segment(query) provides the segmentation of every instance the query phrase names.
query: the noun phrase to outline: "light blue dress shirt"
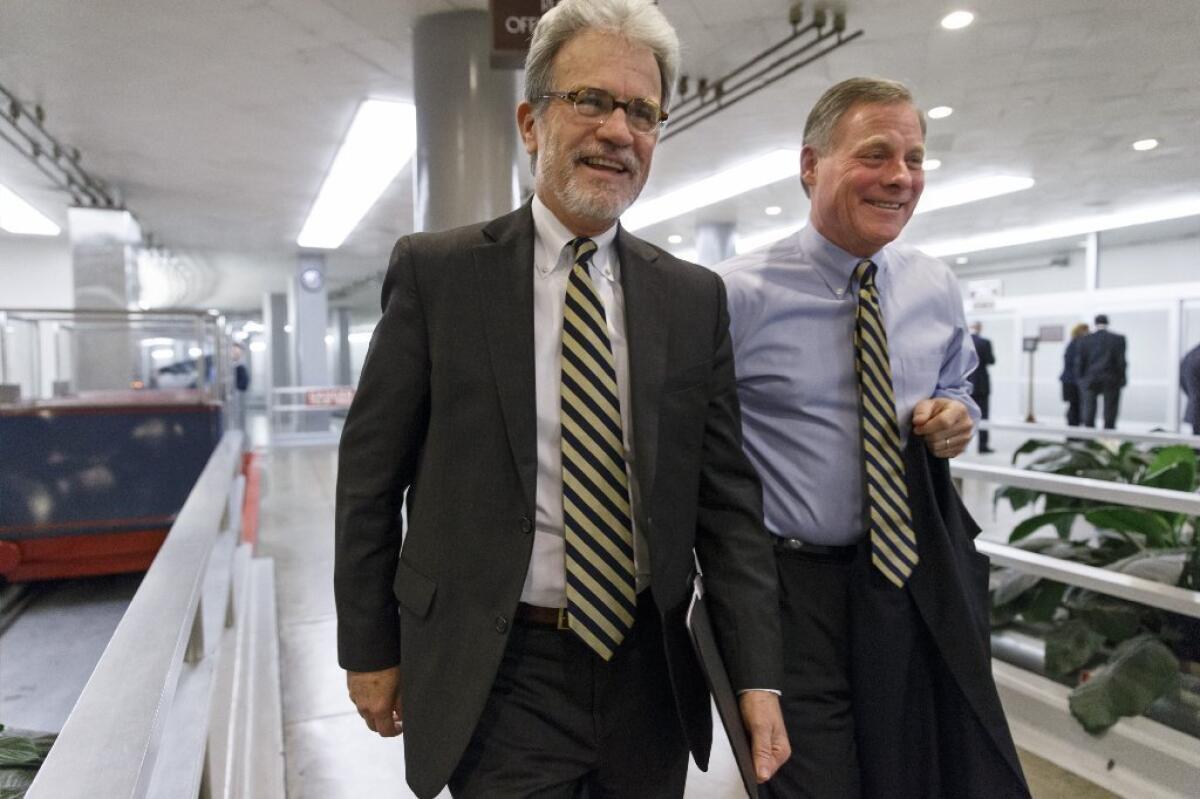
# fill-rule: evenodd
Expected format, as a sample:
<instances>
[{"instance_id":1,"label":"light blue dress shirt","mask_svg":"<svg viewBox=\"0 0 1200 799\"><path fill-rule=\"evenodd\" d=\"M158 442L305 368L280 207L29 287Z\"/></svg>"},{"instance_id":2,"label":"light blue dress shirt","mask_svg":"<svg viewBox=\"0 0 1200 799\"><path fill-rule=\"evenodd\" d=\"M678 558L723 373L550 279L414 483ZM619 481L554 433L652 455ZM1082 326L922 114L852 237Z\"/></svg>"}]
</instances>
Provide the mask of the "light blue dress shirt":
<instances>
[{"instance_id":1,"label":"light blue dress shirt","mask_svg":"<svg viewBox=\"0 0 1200 799\"><path fill-rule=\"evenodd\" d=\"M794 235L716 266L726 285L746 451L763 481L766 525L773 534L823 545L850 545L862 538L863 480L854 344L856 293L851 276L859 259L828 241L810 224ZM910 434L912 409L922 398L947 397L963 402L976 423L980 417L967 378L978 362L966 324L959 287L949 268L940 261L905 245L890 244L871 257L878 267L876 282L887 334L892 377L902 440Z\"/></svg>"}]
</instances>

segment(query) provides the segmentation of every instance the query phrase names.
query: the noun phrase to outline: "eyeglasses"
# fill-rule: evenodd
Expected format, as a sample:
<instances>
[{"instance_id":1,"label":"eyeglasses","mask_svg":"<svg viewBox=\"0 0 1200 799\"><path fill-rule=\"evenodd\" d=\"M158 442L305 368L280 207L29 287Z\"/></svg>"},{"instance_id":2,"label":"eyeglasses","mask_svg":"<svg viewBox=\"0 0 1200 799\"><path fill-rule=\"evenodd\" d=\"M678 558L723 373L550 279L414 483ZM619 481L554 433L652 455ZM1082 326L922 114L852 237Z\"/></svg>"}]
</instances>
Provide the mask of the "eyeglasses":
<instances>
[{"instance_id":1,"label":"eyeglasses","mask_svg":"<svg viewBox=\"0 0 1200 799\"><path fill-rule=\"evenodd\" d=\"M628 127L639 134L649 134L654 132L667 121L668 113L662 111L658 103L646 98L637 98L621 101L603 89L586 87L567 92L553 92L542 95L538 99L559 99L572 103L576 112L585 118L597 119L601 125L617 107L625 112Z\"/></svg>"}]
</instances>

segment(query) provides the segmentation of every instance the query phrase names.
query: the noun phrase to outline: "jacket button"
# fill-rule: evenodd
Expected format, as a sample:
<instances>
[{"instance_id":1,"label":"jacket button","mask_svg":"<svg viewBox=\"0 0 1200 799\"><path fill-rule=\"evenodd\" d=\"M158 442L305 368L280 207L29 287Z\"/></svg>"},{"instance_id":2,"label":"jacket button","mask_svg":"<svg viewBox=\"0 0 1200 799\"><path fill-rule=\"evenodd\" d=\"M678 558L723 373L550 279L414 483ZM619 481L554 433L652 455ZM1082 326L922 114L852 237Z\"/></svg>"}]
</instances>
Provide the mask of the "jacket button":
<instances>
[{"instance_id":1,"label":"jacket button","mask_svg":"<svg viewBox=\"0 0 1200 799\"><path fill-rule=\"evenodd\" d=\"M495 628L498 633L505 633L508 628L508 620L503 616L498 616L495 621Z\"/></svg>"},{"instance_id":2,"label":"jacket button","mask_svg":"<svg viewBox=\"0 0 1200 799\"><path fill-rule=\"evenodd\" d=\"M521 532L527 534L531 533L533 529L533 525L531 520L527 517L522 517L520 521L520 526Z\"/></svg>"}]
</instances>

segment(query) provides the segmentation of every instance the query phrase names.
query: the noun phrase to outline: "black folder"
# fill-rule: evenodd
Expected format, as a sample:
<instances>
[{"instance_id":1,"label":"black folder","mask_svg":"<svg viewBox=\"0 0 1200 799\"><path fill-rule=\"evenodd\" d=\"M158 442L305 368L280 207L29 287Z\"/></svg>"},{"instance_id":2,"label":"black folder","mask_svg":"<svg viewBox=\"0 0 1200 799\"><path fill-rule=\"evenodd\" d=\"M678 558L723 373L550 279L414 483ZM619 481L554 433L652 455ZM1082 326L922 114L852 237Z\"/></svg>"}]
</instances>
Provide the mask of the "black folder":
<instances>
[{"instance_id":1,"label":"black folder","mask_svg":"<svg viewBox=\"0 0 1200 799\"><path fill-rule=\"evenodd\" d=\"M693 593L686 617L686 625L708 687L714 699L720 720L728 737L743 784L750 799L757 797L757 782L749 739L742 722L738 700L732 688L714 633L710 617L706 606L702 575L698 571L693 581Z\"/></svg>"}]
</instances>

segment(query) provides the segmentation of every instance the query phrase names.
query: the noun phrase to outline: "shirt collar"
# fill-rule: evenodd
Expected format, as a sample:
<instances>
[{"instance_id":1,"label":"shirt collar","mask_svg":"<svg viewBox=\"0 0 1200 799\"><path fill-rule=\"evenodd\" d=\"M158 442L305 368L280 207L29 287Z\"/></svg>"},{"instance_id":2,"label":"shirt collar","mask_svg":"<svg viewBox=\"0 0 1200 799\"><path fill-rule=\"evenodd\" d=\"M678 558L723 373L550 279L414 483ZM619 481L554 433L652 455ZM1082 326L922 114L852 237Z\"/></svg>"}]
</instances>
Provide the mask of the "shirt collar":
<instances>
[{"instance_id":1,"label":"shirt collar","mask_svg":"<svg viewBox=\"0 0 1200 799\"><path fill-rule=\"evenodd\" d=\"M534 267L544 278L561 265L570 265L570 254L564 255L564 247L576 237L535 194L532 201L532 211L535 234L535 243L539 256L534 258ZM619 266L612 252L618 225L615 223L601 234L591 237L597 246L597 250L592 259L592 271L613 282L619 280Z\"/></svg>"},{"instance_id":2,"label":"shirt collar","mask_svg":"<svg viewBox=\"0 0 1200 799\"><path fill-rule=\"evenodd\" d=\"M824 237L810 220L798 234L801 248L817 273L823 280L831 294L839 298L852 295L851 284L856 267L863 259L844 250ZM868 257L876 264L878 276L884 274L887 268L887 247Z\"/></svg>"}]
</instances>

